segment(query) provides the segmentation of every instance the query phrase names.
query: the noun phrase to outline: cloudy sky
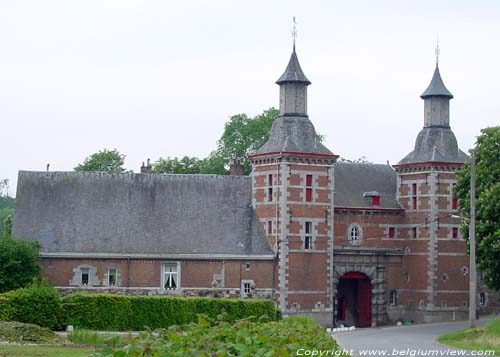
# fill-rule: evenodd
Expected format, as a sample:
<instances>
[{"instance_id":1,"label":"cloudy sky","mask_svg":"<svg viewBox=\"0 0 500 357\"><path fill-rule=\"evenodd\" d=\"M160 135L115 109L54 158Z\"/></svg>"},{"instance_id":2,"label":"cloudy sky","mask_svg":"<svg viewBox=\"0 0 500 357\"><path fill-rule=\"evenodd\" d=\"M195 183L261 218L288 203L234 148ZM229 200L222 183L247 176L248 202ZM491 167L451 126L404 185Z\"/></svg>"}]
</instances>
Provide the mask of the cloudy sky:
<instances>
[{"instance_id":1,"label":"cloudy sky","mask_svg":"<svg viewBox=\"0 0 500 357\"><path fill-rule=\"evenodd\" d=\"M451 125L463 150L469 150L481 128L500 124L500 2L496 1L308 1L120 1L50 1L1 0L0 5L0 179L9 178L13 195L18 170L44 170L48 162L52 170L70 170L90 154L104 148L117 149L127 155L126 167L137 171L143 159L185 155L203 157L213 150L227 120L232 114L245 113L253 116L278 103L278 87L274 82L285 69L291 50L291 18L296 15L298 26L297 51L304 71L313 84L309 88L309 114L318 131L326 136L326 144L333 152L352 159L365 156L372 162L395 163L412 150L414 140L423 123L423 102L419 97L430 81L434 67L434 48L438 34L441 48L440 69L445 83L454 96L451 106Z\"/></svg>"}]
</instances>

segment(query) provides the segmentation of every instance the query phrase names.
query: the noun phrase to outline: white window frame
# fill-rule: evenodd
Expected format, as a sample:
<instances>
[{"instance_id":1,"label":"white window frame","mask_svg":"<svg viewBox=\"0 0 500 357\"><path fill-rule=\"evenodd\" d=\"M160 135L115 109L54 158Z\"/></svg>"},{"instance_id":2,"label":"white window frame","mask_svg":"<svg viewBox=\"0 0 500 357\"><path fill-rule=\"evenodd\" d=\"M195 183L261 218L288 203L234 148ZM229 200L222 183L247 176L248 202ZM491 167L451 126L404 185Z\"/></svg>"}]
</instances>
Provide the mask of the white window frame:
<instances>
[{"instance_id":1,"label":"white window frame","mask_svg":"<svg viewBox=\"0 0 500 357\"><path fill-rule=\"evenodd\" d=\"M178 290L180 287L181 281L180 266L179 262L164 262L163 264L162 262L161 275L161 288L164 290ZM173 288L169 287L165 287L166 282L167 284L166 278L167 274L170 275L175 275L176 279L177 280L174 280L176 286ZM175 267L175 272L167 272L166 269L168 267Z\"/></svg>"},{"instance_id":2,"label":"white window frame","mask_svg":"<svg viewBox=\"0 0 500 357\"><path fill-rule=\"evenodd\" d=\"M254 280L241 280L240 293L242 297L247 297L251 294L253 293L253 289L255 286Z\"/></svg>"},{"instance_id":3,"label":"white window frame","mask_svg":"<svg viewBox=\"0 0 500 357\"><path fill-rule=\"evenodd\" d=\"M352 223L348 228L347 233L347 237L350 244L354 245L358 245L361 243L363 236L363 231L361 225L357 223ZM354 234L353 234L356 230L357 232L358 233ZM352 238L356 237L355 238L355 239Z\"/></svg>"},{"instance_id":4,"label":"white window frame","mask_svg":"<svg viewBox=\"0 0 500 357\"><path fill-rule=\"evenodd\" d=\"M107 286L118 286L118 269L116 268L107 268L106 279ZM110 272L113 271L114 271L114 278L115 280L113 284L111 283L110 279L111 275Z\"/></svg>"},{"instance_id":5,"label":"white window frame","mask_svg":"<svg viewBox=\"0 0 500 357\"><path fill-rule=\"evenodd\" d=\"M389 304L392 306L397 306L397 301L398 299L397 292L396 290L392 290L390 291L389 300Z\"/></svg>"}]
</instances>

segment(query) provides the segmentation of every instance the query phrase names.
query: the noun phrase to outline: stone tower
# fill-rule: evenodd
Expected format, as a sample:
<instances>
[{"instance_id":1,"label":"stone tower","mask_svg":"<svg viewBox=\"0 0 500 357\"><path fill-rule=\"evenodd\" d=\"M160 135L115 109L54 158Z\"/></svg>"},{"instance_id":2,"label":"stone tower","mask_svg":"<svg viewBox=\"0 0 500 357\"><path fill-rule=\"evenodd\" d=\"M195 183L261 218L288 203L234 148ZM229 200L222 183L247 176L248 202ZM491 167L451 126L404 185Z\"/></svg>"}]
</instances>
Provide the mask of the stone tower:
<instances>
[{"instance_id":1,"label":"stone tower","mask_svg":"<svg viewBox=\"0 0 500 357\"><path fill-rule=\"evenodd\" d=\"M414 149L394 167L398 175L397 186L397 196L400 203L406 211L402 237L406 237L406 265L403 269L405 287L401 297L401 303L411 304L424 314L424 321L435 321L442 318L444 314L463 308L467 301L467 280L463 276L468 266L468 259L465 253L463 240L459 232L459 220L451 217L457 211L457 202L453 196L453 187L456 182L455 173L469 157L459 149L456 138L450 127L449 114L449 104L453 96L443 83L437 62L431 83L421 96L424 101L424 126L417 136ZM457 267L464 267L463 272Z\"/></svg>"},{"instance_id":2,"label":"stone tower","mask_svg":"<svg viewBox=\"0 0 500 357\"><path fill-rule=\"evenodd\" d=\"M250 157L252 164L253 196L253 205L266 232L268 241L276 253L273 290L276 302L286 315L305 312L318 315L331 316L320 312L332 311L333 202L333 166L337 157L319 141L314 127L307 114L307 88L311 83L303 73L294 47L290 60L283 75L276 82L280 87L280 115L273 124L268 142Z\"/></svg>"}]
</instances>

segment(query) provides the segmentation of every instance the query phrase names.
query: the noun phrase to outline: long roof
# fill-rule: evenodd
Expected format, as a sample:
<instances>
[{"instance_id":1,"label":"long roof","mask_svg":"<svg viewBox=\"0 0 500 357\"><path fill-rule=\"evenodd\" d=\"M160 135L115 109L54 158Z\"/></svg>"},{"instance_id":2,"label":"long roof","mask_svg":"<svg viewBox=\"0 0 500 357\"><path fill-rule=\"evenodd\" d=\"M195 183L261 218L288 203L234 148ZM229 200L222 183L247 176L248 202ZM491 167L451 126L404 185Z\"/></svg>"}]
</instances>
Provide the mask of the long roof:
<instances>
[{"instance_id":1,"label":"long roof","mask_svg":"<svg viewBox=\"0 0 500 357\"><path fill-rule=\"evenodd\" d=\"M93 172L21 172L19 174L16 210L13 233L16 238L40 241L44 253L111 253L173 255L191 254L214 255L273 255L252 206L251 178L243 176L134 174L116 174Z\"/></svg>"},{"instance_id":2,"label":"long roof","mask_svg":"<svg viewBox=\"0 0 500 357\"><path fill-rule=\"evenodd\" d=\"M397 177L395 172L392 167L387 164L379 164L357 163L337 162L334 167L334 183L335 187L334 204L335 207L352 208L371 208L394 209L402 209L398 202L396 197L397 183ZM365 193L376 193L380 195L380 205L376 207L373 206L370 197L365 195Z\"/></svg>"}]
</instances>

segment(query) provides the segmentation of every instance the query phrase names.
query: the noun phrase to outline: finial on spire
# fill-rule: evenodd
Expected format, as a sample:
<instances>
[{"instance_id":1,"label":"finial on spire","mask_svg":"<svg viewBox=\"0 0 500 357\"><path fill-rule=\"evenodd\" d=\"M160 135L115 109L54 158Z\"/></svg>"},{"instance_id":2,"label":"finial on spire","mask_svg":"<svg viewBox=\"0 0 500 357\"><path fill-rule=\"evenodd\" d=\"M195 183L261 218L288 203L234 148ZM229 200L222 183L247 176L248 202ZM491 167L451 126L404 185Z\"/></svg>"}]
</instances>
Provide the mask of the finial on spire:
<instances>
[{"instance_id":1,"label":"finial on spire","mask_svg":"<svg viewBox=\"0 0 500 357\"><path fill-rule=\"evenodd\" d=\"M296 37L297 39L298 34L297 30L296 25L297 24L295 16L293 16L293 28L292 32L293 44L293 49L295 52Z\"/></svg>"},{"instance_id":2,"label":"finial on spire","mask_svg":"<svg viewBox=\"0 0 500 357\"><path fill-rule=\"evenodd\" d=\"M436 65L438 65L439 61L440 50L439 45L439 36L437 36L436 41L436 47L435 51L436 61Z\"/></svg>"}]
</instances>

